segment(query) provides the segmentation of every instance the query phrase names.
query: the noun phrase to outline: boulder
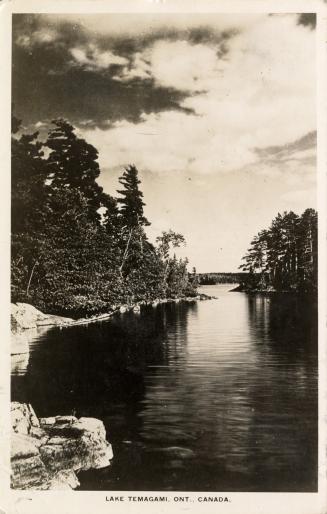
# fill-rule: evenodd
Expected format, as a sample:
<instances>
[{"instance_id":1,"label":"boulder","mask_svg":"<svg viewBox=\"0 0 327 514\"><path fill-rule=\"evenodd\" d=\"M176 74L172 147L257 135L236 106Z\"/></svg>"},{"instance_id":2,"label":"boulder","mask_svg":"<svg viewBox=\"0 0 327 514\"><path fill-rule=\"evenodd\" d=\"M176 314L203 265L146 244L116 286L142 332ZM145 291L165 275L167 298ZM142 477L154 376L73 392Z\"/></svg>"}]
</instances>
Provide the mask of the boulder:
<instances>
[{"instance_id":1,"label":"boulder","mask_svg":"<svg viewBox=\"0 0 327 514\"><path fill-rule=\"evenodd\" d=\"M26 435L30 434L32 428L40 428L40 424L38 419L31 405L27 404L22 404L18 402L11 402L11 422L13 431L18 434Z\"/></svg>"},{"instance_id":2,"label":"boulder","mask_svg":"<svg viewBox=\"0 0 327 514\"><path fill-rule=\"evenodd\" d=\"M74 320L70 318L48 314L45 314L30 304L17 302L16 304L11 304L11 329L13 334L18 333L25 329L30 329L43 326L62 325L70 325Z\"/></svg>"},{"instance_id":3,"label":"boulder","mask_svg":"<svg viewBox=\"0 0 327 514\"><path fill-rule=\"evenodd\" d=\"M12 471L11 482L14 489L35 489L40 490L51 489L64 490L77 488L79 483L76 473L93 468L102 468L110 465L113 455L111 445L107 442L105 428L102 421L94 418L83 417L79 419L74 416L59 416L47 418L37 418L33 409L30 405L11 402L12 426L11 455Z\"/></svg>"}]
</instances>

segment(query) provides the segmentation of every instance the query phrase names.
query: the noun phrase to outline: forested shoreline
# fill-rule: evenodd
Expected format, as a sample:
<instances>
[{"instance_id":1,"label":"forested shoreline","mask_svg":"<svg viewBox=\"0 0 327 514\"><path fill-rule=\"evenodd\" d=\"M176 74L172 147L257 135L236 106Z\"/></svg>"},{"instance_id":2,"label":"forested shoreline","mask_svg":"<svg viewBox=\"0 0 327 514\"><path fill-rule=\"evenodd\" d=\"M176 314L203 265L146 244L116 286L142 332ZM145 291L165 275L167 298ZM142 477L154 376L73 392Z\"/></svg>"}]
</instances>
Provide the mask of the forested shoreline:
<instances>
[{"instance_id":1,"label":"forested shoreline","mask_svg":"<svg viewBox=\"0 0 327 514\"><path fill-rule=\"evenodd\" d=\"M199 285L207 285L228 284L238 284L244 282L246 279L248 274L244 272L233 273L223 272L211 272L207 273L201 273L197 274L197 280Z\"/></svg>"},{"instance_id":2,"label":"forested shoreline","mask_svg":"<svg viewBox=\"0 0 327 514\"><path fill-rule=\"evenodd\" d=\"M317 213L314 209L308 208L300 216L291 211L278 214L273 220L269 228L261 231L254 237L240 267L241 271L246 272L246 276L237 289L242 291L271 291L282 292L317 293L318 263L318 218Z\"/></svg>"},{"instance_id":3,"label":"forested shoreline","mask_svg":"<svg viewBox=\"0 0 327 514\"><path fill-rule=\"evenodd\" d=\"M12 126L12 203L11 289L12 300L30 303L47 312L78 317L102 313L116 305L150 301L157 299L196 296L196 283L187 270L188 259L177 259L173 249L186 243L183 236L171 230L158 235L155 245L149 242L144 228L150 224L144 214L144 204L137 167L133 165L126 167L119 180L121 187L117 196L106 194L97 182L100 172L97 150L83 139L77 136L74 127L64 119L55 119L44 143L38 140L39 133L23 134L21 130L21 121L13 117Z\"/></svg>"}]
</instances>

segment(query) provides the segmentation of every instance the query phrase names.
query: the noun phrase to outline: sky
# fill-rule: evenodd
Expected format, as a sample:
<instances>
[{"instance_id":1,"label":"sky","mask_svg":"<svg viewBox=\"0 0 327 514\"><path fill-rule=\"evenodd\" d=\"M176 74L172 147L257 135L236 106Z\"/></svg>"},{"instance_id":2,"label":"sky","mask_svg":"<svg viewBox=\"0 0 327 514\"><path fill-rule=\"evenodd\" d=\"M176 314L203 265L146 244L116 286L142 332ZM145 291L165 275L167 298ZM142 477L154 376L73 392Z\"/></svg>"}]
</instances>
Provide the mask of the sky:
<instances>
[{"instance_id":1,"label":"sky","mask_svg":"<svg viewBox=\"0 0 327 514\"><path fill-rule=\"evenodd\" d=\"M152 224L146 231L151 242L164 230L172 229L183 234L188 244L177 253L187 257L198 272L236 271L253 236L260 230L267 227L278 212L293 210L300 215L308 207L316 208L316 130L315 17L310 14L160 14L45 14L13 14L13 44L12 97L15 114L21 119L26 132L40 131L40 139L45 136L54 118L64 117L74 125L78 134L98 149L101 174L98 181L107 193L115 195L119 185L118 180L127 165L135 164L139 171L145 203L145 215Z\"/></svg>"}]
</instances>

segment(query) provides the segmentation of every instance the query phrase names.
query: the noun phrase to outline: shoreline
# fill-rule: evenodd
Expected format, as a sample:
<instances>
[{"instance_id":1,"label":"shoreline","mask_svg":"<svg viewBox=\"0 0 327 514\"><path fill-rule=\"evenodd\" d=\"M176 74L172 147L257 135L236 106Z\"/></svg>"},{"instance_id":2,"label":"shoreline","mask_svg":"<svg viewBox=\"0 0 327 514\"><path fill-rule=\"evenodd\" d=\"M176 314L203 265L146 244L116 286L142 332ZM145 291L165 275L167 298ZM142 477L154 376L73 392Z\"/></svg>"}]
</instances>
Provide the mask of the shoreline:
<instances>
[{"instance_id":1,"label":"shoreline","mask_svg":"<svg viewBox=\"0 0 327 514\"><path fill-rule=\"evenodd\" d=\"M92 417L82 417L78 418L73 415L67 416L37 417L31 404L12 401L10 405L11 411L11 488L19 490L73 490L80 486L78 472L93 469L100 469L110 466L113 458L112 446L107 439L107 435L103 421Z\"/></svg>"},{"instance_id":2,"label":"shoreline","mask_svg":"<svg viewBox=\"0 0 327 514\"><path fill-rule=\"evenodd\" d=\"M248 294L269 294L267 295L290 294L300 296L313 296L317 295L317 291L308 291L286 290L277 290L272 288L270 289L256 289L258 288L252 289L248 288L245 286L240 285L230 290L229 292L242 292Z\"/></svg>"},{"instance_id":3,"label":"shoreline","mask_svg":"<svg viewBox=\"0 0 327 514\"><path fill-rule=\"evenodd\" d=\"M185 297L157 299L147 302L137 302L130 304L124 304L111 306L110 311L106 313L77 319L51 314L44 313L31 304L21 302L11 303L11 355L17 355L29 353L29 347L24 338L18 337L33 329L51 328L56 326L61 328L82 325L107 320L116 314L122 314L126 312L140 313L142 307L150 306L155 307L162 304L173 303L190 303L198 301L212 300L217 298L203 293L199 293L193 297Z\"/></svg>"}]
</instances>

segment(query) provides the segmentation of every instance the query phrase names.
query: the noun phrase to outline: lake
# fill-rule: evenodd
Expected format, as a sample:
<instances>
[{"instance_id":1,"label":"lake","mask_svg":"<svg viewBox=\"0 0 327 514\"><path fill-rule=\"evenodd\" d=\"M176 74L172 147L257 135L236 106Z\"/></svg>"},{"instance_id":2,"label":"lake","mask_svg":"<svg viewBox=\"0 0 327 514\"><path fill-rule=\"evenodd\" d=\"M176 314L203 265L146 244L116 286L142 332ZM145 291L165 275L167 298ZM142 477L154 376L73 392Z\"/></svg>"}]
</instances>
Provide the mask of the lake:
<instances>
[{"instance_id":1,"label":"lake","mask_svg":"<svg viewBox=\"0 0 327 514\"><path fill-rule=\"evenodd\" d=\"M229 291L233 285L202 286L200 291L215 296L219 299L189 303L170 303L142 309L141 313L130 312L116 315L110 320L67 328L54 328L30 334L30 358L12 364L12 399L32 404L38 416L65 415L76 411L77 416L92 416L105 421L108 439L113 445L114 457L111 467L79 474L82 490L202 491L317 491L317 312L312 300L289 294L253 295Z\"/></svg>"}]
</instances>

